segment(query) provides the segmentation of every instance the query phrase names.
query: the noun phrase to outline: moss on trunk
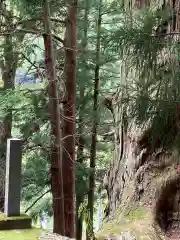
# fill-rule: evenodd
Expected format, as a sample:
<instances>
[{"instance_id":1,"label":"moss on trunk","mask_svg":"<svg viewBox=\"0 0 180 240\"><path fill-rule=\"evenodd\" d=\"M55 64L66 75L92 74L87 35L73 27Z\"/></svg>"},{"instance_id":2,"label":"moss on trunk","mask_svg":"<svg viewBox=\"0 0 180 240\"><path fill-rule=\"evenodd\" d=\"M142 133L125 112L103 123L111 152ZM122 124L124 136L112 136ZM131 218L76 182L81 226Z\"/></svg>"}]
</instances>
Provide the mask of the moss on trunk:
<instances>
[{"instance_id":1,"label":"moss on trunk","mask_svg":"<svg viewBox=\"0 0 180 240\"><path fill-rule=\"evenodd\" d=\"M123 103L118 105L114 103L114 113L115 125L117 126L115 134L115 147L116 145L115 157L112 162L108 175L108 181L107 188L109 204L109 215L104 224L101 232L97 234L98 237L105 238L105 235L119 235L123 231L129 231L139 239L161 239L172 230L173 223L178 221L180 224L180 215L177 209L179 204L177 191L180 177L176 167L180 164L179 153L174 149L166 149L159 147L150 150L149 145L142 147L139 140L141 139L148 126L140 129L132 120L131 122L125 121L126 112L124 112ZM180 233L180 227L175 231ZM160 215L165 218L159 218ZM167 206L169 203L169 209Z\"/></svg>"}]
</instances>

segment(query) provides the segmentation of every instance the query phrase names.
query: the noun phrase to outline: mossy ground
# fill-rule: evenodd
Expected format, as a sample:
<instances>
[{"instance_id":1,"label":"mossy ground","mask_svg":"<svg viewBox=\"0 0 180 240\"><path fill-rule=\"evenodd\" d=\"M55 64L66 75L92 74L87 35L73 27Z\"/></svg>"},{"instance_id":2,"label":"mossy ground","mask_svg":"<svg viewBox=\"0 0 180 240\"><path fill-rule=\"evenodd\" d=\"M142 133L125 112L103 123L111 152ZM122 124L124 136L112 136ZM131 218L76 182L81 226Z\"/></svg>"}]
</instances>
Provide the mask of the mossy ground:
<instances>
[{"instance_id":1,"label":"mossy ground","mask_svg":"<svg viewBox=\"0 0 180 240\"><path fill-rule=\"evenodd\" d=\"M152 214L150 210L150 209L143 207L137 207L130 211L122 211L122 209L119 209L114 219L104 222L103 226L101 230L96 236L98 240L104 240L104 236L108 236L119 235L123 232L131 232L133 236L135 236L137 240L154 240L163 239L158 237L152 225Z\"/></svg>"},{"instance_id":2,"label":"mossy ground","mask_svg":"<svg viewBox=\"0 0 180 240\"><path fill-rule=\"evenodd\" d=\"M32 228L33 229L21 230L14 230L0 231L0 240L37 240L42 233L43 231L42 229ZM29 218L29 216L25 214L21 214L20 216L11 217L7 217L2 213L0 213L0 221L9 220L10 220L25 219Z\"/></svg>"},{"instance_id":3,"label":"mossy ground","mask_svg":"<svg viewBox=\"0 0 180 240\"><path fill-rule=\"evenodd\" d=\"M0 221L9 220L25 219L29 219L30 217L29 216L25 214L21 214L20 216L6 217L3 213L0 213Z\"/></svg>"},{"instance_id":4,"label":"mossy ground","mask_svg":"<svg viewBox=\"0 0 180 240\"><path fill-rule=\"evenodd\" d=\"M4 231L0 231L0 240L37 240L40 235L42 234L42 230L40 229L31 229L27 230L12 230Z\"/></svg>"}]
</instances>

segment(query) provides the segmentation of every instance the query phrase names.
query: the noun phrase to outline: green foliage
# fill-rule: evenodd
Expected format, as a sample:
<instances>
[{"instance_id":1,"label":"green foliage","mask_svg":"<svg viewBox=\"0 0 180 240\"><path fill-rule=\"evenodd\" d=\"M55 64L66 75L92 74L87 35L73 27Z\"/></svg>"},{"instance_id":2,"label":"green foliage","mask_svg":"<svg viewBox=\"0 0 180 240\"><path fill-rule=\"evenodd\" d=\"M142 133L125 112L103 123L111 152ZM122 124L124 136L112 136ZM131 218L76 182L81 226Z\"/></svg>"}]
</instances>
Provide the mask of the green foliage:
<instances>
[{"instance_id":1,"label":"green foliage","mask_svg":"<svg viewBox=\"0 0 180 240\"><path fill-rule=\"evenodd\" d=\"M115 92L118 86L120 85L128 120L135 119L140 126L149 124L151 132L147 145L153 147L161 146L166 147L178 146L180 137L179 130L179 106L180 100L179 73L180 44L171 36L163 36L156 31L157 27L168 18L167 12L156 9L139 10L137 15L134 11L131 16L122 7L122 2L117 0L103 1L102 14L100 59L100 97L98 101L98 134L96 174L102 179L103 171L107 169L112 156L113 146L104 138L104 134L112 131L115 126L111 112L105 108L103 103L104 97ZM48 114L48 103L47 94L43 86L38 86L39 90L35 89L17 89L0 94L0 110L2 119L13 109L13 129L25 140L23 159L23 207L28 207L39 197L50 188L49 175L49 149L53 140L50 134L50 130ZM86 207L87 200L86 195L88 188L88 176L92 169L88 168L91 143L91 134L93 114L93 95L96 52L96 29L99 1L80 1L78 11L78 48L81 50L77 57L78 62L77 67L77 142L81 133L84 141L83 163L77 163L76 170L76 193L81 202L80 212L88 223L88 215ZM15 4L24 19L40 15L42 11L43 0L36 1L20 0L13 0L11 4ZM46 194L29 212L36 221L43 211L52 216L52 203L51 194ZM52 0L50 3L52 16L60 15L63 19L66 15L63 7L67 7L63 1ZM34 55L38 45L29 43L28 37L21 49L27 56ZM95 209L97 206L97 196L103 187L96 181L97 189L95 196ZM119 59L123 68L119 81ZM85 11L88 7L88 18L85 23ZM78 131L83 124L83 132ZM57 26L57 33L61 32ZM18 64L22 64L23 60Z\"/></svg>"},{"instance_id":2,"label":"green foliage","mask_svg":"<svg viewBox=\"0 0 180 240\"><path fill-rule=\"evenodd\" d=\"M26 0L20 1L22 0L11 0L10 2L13 7L15 5L17 8L22 14L23 15L34 15L38 16L41 10L42 6L42 4L43 0L39 0L35 1L35 0L30 1Z\"/></svg>"},{"instance_id":3,"label":"green foliage","mask_svg":"<svg viewBox=\"0 0 180 240\"><path fill-rule=\"evenodd\" d=\"M38 191L40 190L42 191L45 187L49 185L49 177L47 173L49 168L49 163L48 158L46 153L40 149L37 148L36 151L31 151L26 153L23 160L23 194L26 193L25 200L29 201L32 197L37 196ZM28 190L29 194L26 194Z\"/></svg>"},{"instance_id":4,"label":"green foliage","mask_svg":"<svg viewBox=\"0 0 180 240\"><path fill-rule=\"evenodd\" d=\"M179 134L178 119L178 111L177 111L180 99L179 78L179 64L178 60L179 54L179 45L171 35L168 36L161 33L157 32L158 24L163 22L164 19L167 19L167 13L159 10L153 11L149 10L140 15L136 16L136 14L132 15L132 19L128 19L124 17L125 20L117 31L113 32L111 37L106 40L107 46L111 46L112 51L119 51L123 64L122 64L124 71L128 73L122 79L122 83L129 87L123 88L122 92L124 92L123 96L128 110L128 115L130 119L136 119L137 124L141 126L144 124L151 126L151 134L148 143L152 147L173 147Z\"/></svg>"},{"instance_id":5,"label":"green foliage","mask_svg":"<svg viewBox=\"0 0 180 240\"><path fill-rule=\"evenodd\" d=\"M23 199L23 207L27 208L39 197L50 188L49 175L49 152L50 146L53 140L50 134L49 118L48 113L48 100L46 91L44 90L45 86L38 86L26 89L22 87L8 92L0 96L2 118L13 108L13 132L15 132L25 140L23 156L23 191L22 195ZM82 204L86 205L86 195L88 188L88 177L91 170L88 166L89 164L89 158L92 123L92 105L93 85L95 65L96 50L96 21L99 1L95 0L93 1L87 1L88 6L86 6L84 1L79 1L78 16L78 47L86 52L78 54L77 77L77 111L77 130L82 122L79 121L81 116L84 126L83 133L82 133L85 143L83 158L83 163L77 163L76 170L76 190L77 196L82 200ZM107 36L112 35L110 28L116 28L115 23L116 14L113 14L113 10L120 9L117 0L110 3L105 1L103 4L104 23L101 29L101 49L100 54L101 76L101 85L98 114L99 125L98 134L97 157L97 172L103 170L107 167L111 157L112 144L107 143L101 136L112 129L112 115L103 105L104 96L113 91L116 86L119 67L116 63L118 59L118 51L114 52L114 49L105 42ZM36 1L20 0L14 0L10 2L15 5L23 19L27 19L42 16L42 10L43 0ZM37 202L29 212L32 217L36 220L41 216L42 212L46 212L50 217L52 214L52 203L51 194L48 194ZM50 0L51 16L60 17L65 19L66 15L64 8L68 2ZM36 50L39 46L31 42L31 38L26 35L23 45L21 49L25 56L31 57L36 54ZM83 49L84 45L84 32L86 25L84 22L84 14L85 6L89 8L88 17L87 39L88 44L87 49ZM62 29L55 26L56 34L60 33ZM24 58L19 61L20 67L24 62ZM80 95L84 88L84 96ZM77 131L77 140L80 133ZM95 202L97 199L97 194L95 194ZM104 174L99 174L101 178ZM61 59L57 60L62 63Z\"/></svg>"},{"instance_id":6,"label":"green foliage","mask_svg":"<svg viewBox=\"0 0 180 240\"><path fill-rule=\"evenodd\" d=\"M85 164L77 162L76 167L76 195L78 199L83 199L86 194L87 194L88 188L88 178L90 170L91 169L88 169L85 165Z\"/></svg>"},{"instance_id":7,"label":"green foliage","mask_svg":"<svg viewBox=\"0 0 180 240\"><path fill-rule=\"evenodd\" d=\"M35 222L37 223L38 221L38 219L39 221L45 212L46 216L48 216L49 220L53 215L52 203L52 199L51 194L47 194L47 195L39 200L34 206L31 210L30 213L30 215L34 221Z\"/></svg>"},{"instance_id":8,"label":"green foliage","mask_svg":"<svg viewBox=\"0 0 180 240\"><path fill-rule=\"evenodd\" d=\"M23 16L39 17L40 14L42 14L42 10L44 5L44 0L30 0L32 1L24 0L11 0L10 2L12 6L16 6L18 10L21 14ZM59 8L57 7L62 7L63 5L63 1L51 0L49 2L50 10L51 14L56 13L61 11L57 9Z\"/></svg>"}]
</instances>

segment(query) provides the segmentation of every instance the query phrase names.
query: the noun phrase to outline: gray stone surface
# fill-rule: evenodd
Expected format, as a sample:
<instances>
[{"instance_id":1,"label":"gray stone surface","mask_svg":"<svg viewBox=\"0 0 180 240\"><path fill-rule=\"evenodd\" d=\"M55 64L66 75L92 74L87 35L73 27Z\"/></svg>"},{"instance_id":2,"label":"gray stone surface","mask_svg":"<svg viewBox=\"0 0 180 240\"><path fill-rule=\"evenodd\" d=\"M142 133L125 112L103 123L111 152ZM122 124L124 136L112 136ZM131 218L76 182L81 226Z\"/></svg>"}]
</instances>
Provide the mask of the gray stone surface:
<instances>
[{"instance_id":1,"label":"gray stone surface","mask_svg":"<svg viewBox=\"0 0 180 240\"><path fill-rule=\"evenodd\" d=\"M22 151L22 141L19 139L12 138L7 140L7 144L6 163L6 169L5 190L5 201L4 212L6 216L20 216L20 210L21 190L21 171Z\"/></svg>"},{"instance_id":2,"label":"gray stone surface","mask_svg":"<svg viewBox=\"0 0 180 240\"><path fill-rule=\"evenodd\" d=\"M76 240L72 238L72 239L65 236L63 236L53 233L45 232L47 233L43 233L39 238L39 240Z\"/></svg>"},{"instance_id":3,"label":"gray stone surface","mask_svg":"<svg viewBox=\"0 0 180 240\"><path fill-rule=\"evenodd\" d=\"M121 234L121 235L107 236L106 235L104 239L107 240L136 240L136 238L129 232L124 232L122 233Z\"/></svg>"}]
</instances>

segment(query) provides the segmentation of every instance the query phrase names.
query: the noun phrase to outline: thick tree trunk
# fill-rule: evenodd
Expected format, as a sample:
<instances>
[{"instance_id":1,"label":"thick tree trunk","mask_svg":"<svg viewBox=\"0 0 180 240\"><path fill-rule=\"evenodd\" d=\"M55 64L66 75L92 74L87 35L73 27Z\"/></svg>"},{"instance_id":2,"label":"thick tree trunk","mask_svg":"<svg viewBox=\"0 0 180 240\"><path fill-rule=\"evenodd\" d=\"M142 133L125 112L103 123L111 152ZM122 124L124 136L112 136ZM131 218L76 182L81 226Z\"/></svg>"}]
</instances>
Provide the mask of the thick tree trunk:
<instances>
[{"instance_id":1,"label":"thick tree trunk","mask_svg":"<svg viewBox=\"0 0 180 240\"><path fill-rule=\"evenodd\" d=\"M128 113L124 104L122 98L122 93L117 92L116 96L113 100L115 125L120 127L116 128L115 137L116 155L112 163L111 169L109 172L109 183L108 187L109 205L110 215L114 215L116 211L116 207L120 205L119 204L127 201L128 196L125 196L125 192L127 194L126 188L129 188L130 182L135 183L130 185L134 188L135 192L131 191L131 195L138 199L142 199L147 195L146 186L151 180L151 178L148 174L152 171L154 171L153 166L157 171L157 168L163 168L162 173L166 167L170 165L172 167L177 164L178 160L176 159L171 165L168 161L173 155L172 151L168 152L167 149L159 149L157 148L153 151L149 151L147 144L150 144L151 134L151 127L147 128L138 128L133 121L129 122L127 121L127 117ZM171 8L171 12L174 15L165 20L167 27L167 31L171 29L172 32L179 32L179 17L177 17L179 10L179 1L150 1L142 0L140 1L131 1L131 10L133 10L137 7L137 3L139 4L139 8L150 6L154 4L159 7L159 9ZM157 164L154 160L158 161L162 157L163 161ZM122 79L126 79L125 73ZM153 197L150 193L148 197ZM144 177L145 177L147 181L144 181Z\"/></svg>"},{"instance_id":2,"label":"thick tree trunk","mask_svg":"<svg viewBox=\"0 0 180 240\"><path fill-rule=\"evenodd\" d=\"M57 78L56 76L55 61L53 50L53 44L52 40L50 20L49 5L48 0L44 0L44 26L45 32L44 36L45 56L45 61L48 79L49 81L48 89L49 99L49 110L51 126L51 135L55 138L55 142L52 144L51 153L51 184L53 200L53 209L54 221L53 232L58 234L65 235L65 228L64 209L63 188L62 183L63 185L62 179L61 172L61 155L60 142L61 138L60 123L60 112L58 95Z\"/></svg>"},{"instance_id":3,"label":"thick tree trunk","mask_svg":"<svg viewBox=\"0 0 180 240\"><path fill-rule=\"evenodd\" d=\"M66 29L65 38L65 65L64 69L65 83L65 95L63 103L64 104L63 108L64 112L63 129L62 134L64 139L63 144L63 183L64 201L65 223L65 235L71 238L75 238L75 138L76 118L75 114L76 104L76 33L77 11L77 0L72 0L68 8L68 21Z\"/></svg>"},{"instance_id":4,"label":"thick tree trunk","mask_svg":"<svg viewBox=\"0 0 180 240\"><path fill-rule=\"evenodd\" d=\"M153 135L152 127L149 123L141 127L136 125L136 123L128 113L127 104L124 103L123 95L122 91L118 91L112 102L115 122L115 155L108 174L108 184L107 188L109 203L109 217L114 217L115 221L111 220L111 226L116 225L117 218L127 218L125 224L118 222L118 227L128 228L128 230L132 231L137 235L137 239L178 239L180 232L180 213L179 208L180 198L179 193L180 179L179 168L180 164L179 155L179 150L176 145L172 148L164 147L164 142L161 142L161 136L157 137L155 142ZM165 23L171 27L171 31L179 32L178 16L174 20ZM172 125L167 121L167 130L166 134L170 133L178 121L172 112L170 118L174 120ZM172 12L178 13L179 5L179 1L163 1L171 3L166 5L171 7ZM131 75L127 76L127 71L124 71L123 79L133 79ZM160 8L164 3L160 1L156 1ZM174 133L174 139L179 130L179 126ZM137 215L144 219L142 223ZM168 141L173 138L170 135ZM154 139L153 147L151 139ZM114 232L114 234L120 234L120 232ZM140 7L145 6L142 2ZM134 219L130 218L132 213ZM105 225L103 230L107 231ZM104 232L104 235L108 234L108 232ZM130 222L129 227L127 222ZM176 113L178 116L178 109Z\"/></svg>"},{"instance_id":5,"label":"thick tree trunk","mask_svg":"<svg viewBox=\"0 0 180 240\"><path fill-rule=\"evenodd\" d=\"M90 158L90 164L91 172L89 177L89 181L88 200L87 209L89 213L89 221L87 225L87 231L86 235L88 240L90 239L94 239L93 221L94 213L94 201L95 181L95 177L96 157L96 153L97 137L98 117L98 102L100 79L100 66L99 62L100 58L100 48L101 28L102 17L101 12L102 4L102 0L100 0L99 3L99 8L97 26L97 32L96 53L96 57L95 76L94 85L93 106L93 116L92 137L91 143Z\"/></svg>"},{"instance_id":6,"label":"thick tree trunk","mask_svg":"<svg viewBox=\"0 0 180 240\"><path fill-rule=\"evenodd\" d=\"M180 216L178 208L179 200L179 191L180 177L177 166L180 164L179 157L179 153L173 150L170 150L157 147L150 151L149 145L145 144L147 139L152 137L149 133L150 126L145 126L141 128L135 124L136 123L127 116L128 111L124 103L122 95L118 92L113 101L113 110L115 122L115 152L114 159L112 160L106 183L108 198L108 218L111 219L110 225L116 229L117 218L126 218L129 222L134 221L128 225L126 221L119 223L119 232L116 230L115 234L120 235L122 228L127 229L131 232L133 227L138 237L142 235L142 239L146 239L144 232L146 232L147 237L152 236L150 239L160 239L163 233L168 233L172 230L171 226L176 223L180 222ZM109 227L104 224L103 235L109 235L108 228ZM128 218L133 214L133 220ZM142 223L139 218L139 217L144 219ZM180 230L174 229L180 233Z\"/></svg>"}]
</instances>

